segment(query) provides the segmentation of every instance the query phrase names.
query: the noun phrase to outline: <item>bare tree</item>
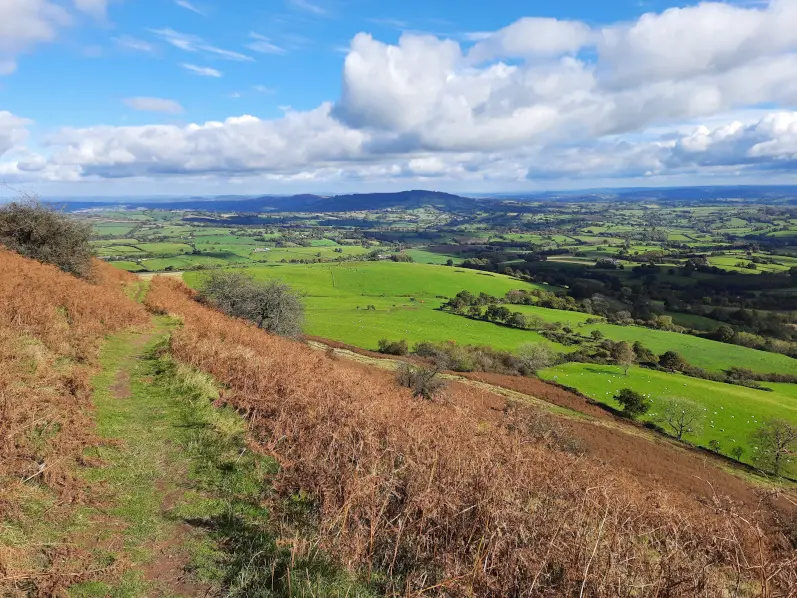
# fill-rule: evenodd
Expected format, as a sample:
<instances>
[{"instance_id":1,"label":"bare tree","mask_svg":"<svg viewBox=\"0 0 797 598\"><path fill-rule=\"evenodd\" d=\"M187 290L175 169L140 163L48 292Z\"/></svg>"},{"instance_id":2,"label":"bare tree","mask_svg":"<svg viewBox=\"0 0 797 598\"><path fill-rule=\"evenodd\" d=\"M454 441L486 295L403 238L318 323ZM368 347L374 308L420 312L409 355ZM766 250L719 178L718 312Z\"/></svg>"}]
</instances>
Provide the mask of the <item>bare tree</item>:
<instances>
[{"instance_id":1,"label":"bare tree","mask_svg":"<svg viewBox=\"0 0 797 598\"><path fill-rule=\"evenodd\" d=\"M655 422L671 430L671 431L680 442L686 434L695 435L700 433L704 417L704 413L702 408L695 404L681 399L666 399L665 403L657 413L654 419Z\"/></svg>"},{"instance_id":2,"label":"bare tree","mask_svg":"<svg viewBox=\"0 0 797 598\"><path fill-rule=\"evenodd\" d=\"M772 473L776 476L780 476L788 462L788 458L797 448L797 428L789 422L782 419L774 418L767 421L751 435L751 441L754 447L753 460L763 469Z\"/></svg>"},{"instance_id":3,"label":"bare tree","mask_svg":"<svg viewBox=\"0 0 797 598\"><path fill-rule=\"evenodd\" d=\"M446 383L439 375L442 370L439 366L415 366L402 361L398 366L396 373L396 378L399 384L410 389L415 397L423 398L427 400L431 400L441 391L445 388Z\"/></svg>"}]
</instances>

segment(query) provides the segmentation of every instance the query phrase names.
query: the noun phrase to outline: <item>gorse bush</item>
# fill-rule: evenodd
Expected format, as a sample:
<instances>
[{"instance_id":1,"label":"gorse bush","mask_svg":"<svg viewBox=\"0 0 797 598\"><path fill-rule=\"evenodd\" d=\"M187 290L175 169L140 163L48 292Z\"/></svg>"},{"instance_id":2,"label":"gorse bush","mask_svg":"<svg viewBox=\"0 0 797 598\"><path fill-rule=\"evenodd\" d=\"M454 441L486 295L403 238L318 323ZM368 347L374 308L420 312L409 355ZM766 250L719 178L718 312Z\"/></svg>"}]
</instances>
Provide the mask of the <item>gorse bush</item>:
<instances>
[{"instance_id":1,"label":"gorse bush","mask_svg":"<svg viewBox=\"0 0 797 598\"><path fill-rule=\"evenodd\" d=\"M34 198L26 198L0 206L0 244L26 257L54 265L68 273L84 277L91 272L93 251L89 241L92 231L91 224L72 219L52 207L44 205Z\"/></svg>"},{"instance_id":2,"label":"gorse bush","mask_svg":"<svg viewBox=\"0 0 797 598\"><path fill-rule=\"evenodd\" d=\"M304 307L298 294L287 285L278 281L257 282L252 278L241 273L220 271L209 275L203 282L199 290L199 298L229 315L251 321L261 328L280 336L295 337L301 335L304 321Z\"/></svg>"}]
</instances>

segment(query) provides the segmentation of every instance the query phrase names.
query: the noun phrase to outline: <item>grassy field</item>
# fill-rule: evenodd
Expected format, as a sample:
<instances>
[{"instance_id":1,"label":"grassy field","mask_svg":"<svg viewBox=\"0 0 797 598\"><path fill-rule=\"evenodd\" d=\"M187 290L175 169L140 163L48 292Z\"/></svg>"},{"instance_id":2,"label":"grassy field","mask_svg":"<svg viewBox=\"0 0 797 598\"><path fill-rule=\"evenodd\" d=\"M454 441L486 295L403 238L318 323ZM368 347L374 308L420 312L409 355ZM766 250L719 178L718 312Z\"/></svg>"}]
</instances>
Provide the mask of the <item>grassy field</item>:
<instances>
[{"instance_id":1,"label":"grassy field","mask_svg":"<svg viewBox=\"0 0 797 598\"><path fill-rule=\"evenodd\" d=\"M300 266L251 267L245 270L259 279L278 278L304 293L307 312L307 333L373 349L381 338L406 339L410 342L454 340L458 343L488 345L501 349L512 350L523 343L543 340L538 334L494 325L490 323L465 319L436 309L449 297L464 289L476 294L482 292L501 296L511 289L536 287L502 275L491 275L468 270L421 264L382 262L358 262L335 264L315 264ZM189 285L196 286L205 274L190 271L183 276ZM570 312L562 312L565 317L570 317Z\"/></svg>"},{"instance_id":2,"label":"grassy field","mask_svg":"<svg viewBox=\"0 0 797 598\"><path fill-rule=\"evenodd\" d=\"M733 445L741 445L745 451L743 459L748 462L754 452L748 438L765 419L773 417L785 418L797 424L797 385L781 384L768 384L774 391L770 392L694 378L636 367L631 367L627 376L623 375L621 367L578 363L569 363L540 372L541 377L572 387L600 402L615 408L621 408L613 396L622 388L632 388L648 396L652 402L650 413L641 418L646 421L654 421L656 412L666 400L685 399L701 406L705 414L701 433L684 438L705 447L710 440L719 440L723 454L728 454Z\"/></svg>"},{"instance_id":3,"label":"grassy field","mask_svg":"<svg viewBox=\"0 0 797 598\"><path fill-rule=\"evenodd\" d=\"M594 324L578 329L584 334L588 334L593 330L599 330L605 337L614 341L627 341L631 343L638 341L658 355L668 351L677 351L692 365L713 371L718 371L741 365L752 370L764 373L774 372L792 374L797 372L797 360L780 354L761 351L740 346L722 343L685 334L656 330L634 326L621 326L609 324Z\"/></svg>"}]
</instances>

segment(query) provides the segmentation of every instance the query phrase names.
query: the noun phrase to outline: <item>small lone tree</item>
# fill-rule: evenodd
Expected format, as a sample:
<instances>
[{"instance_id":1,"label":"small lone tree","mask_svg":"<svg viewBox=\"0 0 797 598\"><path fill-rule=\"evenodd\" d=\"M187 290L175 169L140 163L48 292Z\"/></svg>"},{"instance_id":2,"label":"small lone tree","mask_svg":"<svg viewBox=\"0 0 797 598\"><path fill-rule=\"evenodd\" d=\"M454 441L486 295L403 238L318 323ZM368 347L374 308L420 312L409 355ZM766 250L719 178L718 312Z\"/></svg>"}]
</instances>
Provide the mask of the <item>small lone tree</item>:
<instances>
[{"instance_id":1,"label":"small lone tree","mask_svg":"<svg viewBox=\"0 0 797 598\"><path fill-rule=\"evenodd\" d=\"M708 444L708 448L713 452L719 454L721 449L721 445L719 441L715 439L711 439Z\"/></svg>"},{"instance_id":2,"label":"small lone tree","mask_svg":"<svg viewBox=\"0 0 797 598\"><path fill-rule=\"evenodd\" d=\"M699 434L702 428L703 414L703 409L691 402L678 399L673 399L666 402L656 414L655 422L670 430L679 442L688 434Z\"/></svg>"},{"instance_id":3,"label":"small lone tree","mask_svg":"<svg viewBox=\"0 0 797 598\"><path fill-rule=\"evenodd\" d=\"M636 361L636 355L631 345L625 341L621 341L612 345L611 354L614 361L624 369L624 373L627 377L630 366Z\"/></svg>"},{"instance_id":4,"label":"small lone tree","mask_svg":"<svg viewBox=\"0 0 797 598\"><path fill-rule=\"evenodd\" d=\"M519 360L522 372L527 375L536 373L538 371L554 365L557 357L555 353L547 343L524 343L516 349L516 354Z\"/></svg>"},{"instance_id":5,"label":"small lone tree","mask_svg":"<svg viewBox=\"0 0 797 598\"><path fill-rule=\"evenodd\" d=\"M65 272L83 277L90 273L93 252L90 242L92 231L90 223L77 221L52 207L39 202L35 196L27 196L0 207L0 244L24 256L46 263L53 264Z\"/></svg>"},{"instance_id":6,"label":"small lone tree","mask_svg":"<svg viewBox=\"0 0 797 598\"><path fill-rule=\"evenodd\" d=\"M402 361L398 367L396 373L396 379L400 385L410 389L415 397L431 400L441 391L445 388L446 382L439 375L441 371L439 367L415 366Z\"/></svg>"},{"instance_id":7,"label":"small lone tree","mask_svg":"<svg viewBox=\"0 0 797 598\"><path fill-rule=\"evenodd\" d=\"M779 477L784 469L789 455L797 449L797 428L789 422L782 419L774 418L767 421L751 435L751 442L755 448L754 461L763 469Z\"/></svg>"},{"instance_id":8,"label":"small lone tree","mask_svg":"<svg viewBox=\"0 0 797 598\"><path fill-rule=\"evenodd\" d=\"M730 454L735 460L740 461L742 456L744 452L744 448L740 445L736 445L730 450Z\"/></svg>"},{"instance_id":9,"label":"small lone tree","mask_svg":"<svg viewBox=\"0 0 797 598\"><path fill-rule=\"evenodd\" d=\"M642 394L629 388L626 388L619 391L615 398L622 407L624 414L630 418L635 418L647 413L651 405Z\"/></svg>"}]
</instances>

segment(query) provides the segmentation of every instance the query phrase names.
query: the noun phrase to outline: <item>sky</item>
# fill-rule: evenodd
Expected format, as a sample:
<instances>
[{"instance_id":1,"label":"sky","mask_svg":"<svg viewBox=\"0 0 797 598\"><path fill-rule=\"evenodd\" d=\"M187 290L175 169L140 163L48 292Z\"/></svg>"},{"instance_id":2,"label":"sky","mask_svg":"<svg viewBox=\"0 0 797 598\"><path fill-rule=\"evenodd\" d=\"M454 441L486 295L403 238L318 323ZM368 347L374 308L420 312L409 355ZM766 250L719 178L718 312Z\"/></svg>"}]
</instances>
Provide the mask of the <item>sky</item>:
<instances>
[{"instance_id":1,"label":"sky","mask_svg":"<svg viewBox=\"0 0 797 598\"><path fill-rule=\"evenodd\" d=\"M47 196L197 195L366 192L421 188L468 194L604 187L742 184L797 184L797 0L679 3L662 0L261 0L0 0L0 195L22 189Z\"/></svg>"}]
</instances>

